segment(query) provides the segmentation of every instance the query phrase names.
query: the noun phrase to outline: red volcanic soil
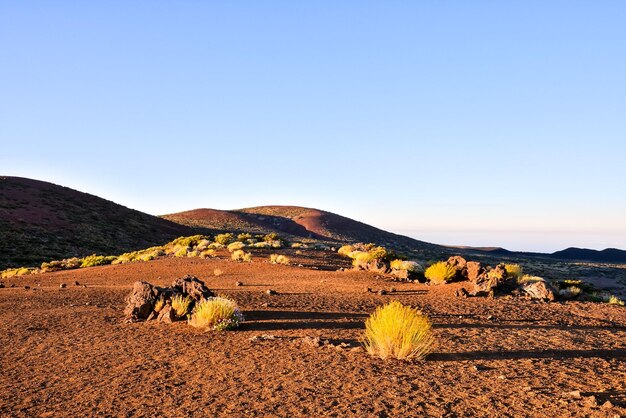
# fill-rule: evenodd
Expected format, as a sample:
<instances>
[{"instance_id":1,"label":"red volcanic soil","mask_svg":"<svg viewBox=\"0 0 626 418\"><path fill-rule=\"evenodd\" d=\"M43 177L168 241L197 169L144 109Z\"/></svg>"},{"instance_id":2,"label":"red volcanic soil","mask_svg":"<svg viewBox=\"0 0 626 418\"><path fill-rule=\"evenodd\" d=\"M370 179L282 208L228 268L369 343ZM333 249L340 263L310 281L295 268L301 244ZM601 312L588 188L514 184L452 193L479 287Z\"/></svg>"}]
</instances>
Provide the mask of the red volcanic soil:
<instances>
[{"instance_id":1,"label":"red volcanic soil","mask_svg":"<svg viewBox=\"0 0 626 418\"><path fill-rule=\"evenodd\" d=\"M614 417L626 414L626 309L617 306L577 302L548 304L519 299L455 298L454 291L464 283L437 286L387 282L367 272L318 270L267 264L266 255L244 265L224 259L167 258L151 262L90 268L9 279L0 291L0 416L22 417L43 416L165 416L172 417L205 416L259 417L330 416L381 417L405 416ZM124 298L138 279L165 286L184 274L196 275L215 291L237 299L247 319L240 330L225 332L202 332L183 323L123 323ZM365 318L378 306L392 300L421 307L433 320L437 345L426 361L410 362L374 359L358 347ZM335 263L330 253L307 251L306 259L287 249L294 262L326 268ZM305 337L319 337L330 342L318 348L307 343ZM368 287L374 290L396 288L396 292L383 296L365 291ZM270 297L265 291L271 288L279 293ZM216 267L224 273L215 277Z\"/></svg>"}]
</instances>

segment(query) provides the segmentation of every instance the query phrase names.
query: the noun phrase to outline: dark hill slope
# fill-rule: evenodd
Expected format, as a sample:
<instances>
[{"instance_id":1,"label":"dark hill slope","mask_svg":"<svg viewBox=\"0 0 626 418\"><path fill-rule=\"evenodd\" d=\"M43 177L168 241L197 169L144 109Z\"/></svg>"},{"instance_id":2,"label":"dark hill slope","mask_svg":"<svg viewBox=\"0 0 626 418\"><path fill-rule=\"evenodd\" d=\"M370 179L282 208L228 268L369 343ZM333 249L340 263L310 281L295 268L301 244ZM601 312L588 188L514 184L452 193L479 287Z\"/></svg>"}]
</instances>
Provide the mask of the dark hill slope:
<instances>
[{"instance_id":1,"label":"dark hill slope","mask_svg":"<svg viewBox=\"0 0 626 418\"><path fill-rule=\"evenodd\" d=\"M106 254L115 254L165 243L179 236L193 234L193 229L119 205L113 202L68 188L45 182L15 177L0 177L0 269L13 266L32 265L48 260L77 256L85 256L93 253Z\"/></svg>"},{"instance_id":2,"label":"dark hill slope","mask_svg":"<svg viewBox=\"0 0 626 418\"><path fill-rule=\"evenodd\" d=\"M443 247L388 232L349 218L321 210L294 206L263 206L257 207L226 211L211 209L199 209L162 216L166 219L193 227L201 227L216 230L266 233L275 232L281 235L294 238L309 238L328 241L345 242L372 242L398 249L405 249L443 251Z\"/></svg>"}]
</instances>

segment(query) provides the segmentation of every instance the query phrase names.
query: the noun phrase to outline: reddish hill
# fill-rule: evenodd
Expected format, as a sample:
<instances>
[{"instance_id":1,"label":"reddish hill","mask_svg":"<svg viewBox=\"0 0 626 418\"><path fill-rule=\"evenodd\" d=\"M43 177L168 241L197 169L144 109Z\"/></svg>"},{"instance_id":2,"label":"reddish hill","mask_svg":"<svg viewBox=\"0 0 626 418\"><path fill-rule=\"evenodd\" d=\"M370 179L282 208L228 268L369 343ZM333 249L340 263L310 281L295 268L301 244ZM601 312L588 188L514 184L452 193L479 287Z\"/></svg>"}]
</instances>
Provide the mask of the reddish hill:
<instances>
[{"instance_id":1,"label":"reddish hill","mask_svg":"<svg viewBox=\"0 0 626 418\"><path fill-rule=\"evenodd\" d=\"M108 254L115 254L165 243L179 236L193 234L193 230L185 226L134 210L101 198L47 182L15 177L0 177L0 269L13 266L38 264L43 261L74 256L85 256L93 253Z\"/></svg>"},{"instance_id":2,"label":"reddish hill","mask_svg":"<svg viewBox=\"0 0 626 418\"><path fill-rule=\"evenodd\" d=\"M329 241L346 242L372 242L398 249L433 250L441 251L442 247L420 241L404 236L391 233L352 219L329 212L316 209L293 206L262 206L235 210L226 211L211 209L199 209L166 215L163 218L188 226L208 228L214 230L235 231L263 233L275 232L279 234L300 238L309 238Z\"/></svg>"}]
</instances>

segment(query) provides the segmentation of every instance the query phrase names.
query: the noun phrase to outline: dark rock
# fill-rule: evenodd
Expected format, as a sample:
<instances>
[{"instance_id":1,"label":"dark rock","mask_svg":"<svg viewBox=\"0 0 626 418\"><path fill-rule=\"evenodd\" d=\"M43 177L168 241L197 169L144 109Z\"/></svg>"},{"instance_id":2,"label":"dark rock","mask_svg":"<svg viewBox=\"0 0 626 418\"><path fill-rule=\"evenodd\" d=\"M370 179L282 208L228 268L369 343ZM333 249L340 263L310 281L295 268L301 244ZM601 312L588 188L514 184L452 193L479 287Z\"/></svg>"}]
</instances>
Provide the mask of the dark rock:
<instances>
[{"instance_id":1,"label":"dark rock","mask_svg":"<svg viewBox=\"0 0 626 418\"><path fill-rule=\"evenodd\" d=\"M272 289L268 289L265 293L268 295L277 295L278 293L278 292Z\"/></svg>"},{"instance_id":2,"label":"dark rock","mask_svg":"<svg viewBox=\"0 0 626 418\"><path fill-rule=\"evenodd\" d=\"M171 305L168 303L163 307L159 313L157 318L157 322L171 323L175 321L176 317L175 312Z\"/></svg>"},{"instance_id":3,"label":"dark rock","mask_svg":"<svg viewBox=\"0 0 626 418\"><path fill-rule=\"evenodd\" d=\"M387 293L388 292L383 289L382 289L378 291L378 295L386 295Z\"/></svg>"},{"instance_id":4,"label":"dark rock","mask_svg":"<svg viewBox=\"0 0 626 418\"><path fill-rule=\"evenodd\" d=\"M68 286L64 283L62 283L58 286L62 289L63 289L67 287Z\"/></svg>"},{"instance_id":5,"label":"dark rock","mask_svg":"<svg viewBox=\"0 0 626 418\"><path fill-rule=\"evenodd\" d=\"M368 287L367 289L366 287L366 292L372 292L372 289Z\"/></svg>"},{"instance_id":6,"label":"dark rock","mask_svg":"<svg viewBox=\"0 0 626 418\"><path fill-rule=\"evenodd\" d=\"M490 270L485 272L479 276L477 278L474 282L474 289L472 294L476 296L486 296L484 295L492 296L496 290L501 289L509 281L504 264L500 264Z\"/></svg>"},{"instance_id":7,"label":"dark rock","mask_svg":"<svg viewBox=\"0 0 626 418\"><path fill-rule=\"evenodd\" d=\"M0 282L0 288L5 288L5 284Z\"/></svg>"},{"instance_id":8,"label":"dark rock","mask_svg":"<svg viewBox=\"0 0 626 418\"><path fill-rule=\"evenodd\" d=\"M158 288L146 282L139 281L134 283L133 289L126 299L127 306L124 311L125 316L127 321L132 322L144 320L148 318L153 309L155 301L156 301L159 294Z\"/></svg>"},{"instance_id":9,"label":"dark rock","mask_svg":"<svg viewBox=\"0 0 626 418\"><path fill-rule=\"evenodd\" d=\"M480 262L471 261L466 263L466 269L467 279L471 282L475 283L479 277L485 273L485 269Z\"/></svg>"},{"instance_id":10,"label":"dark rock","mask_svg":"<svg viewBox=\"0 0 626 418\"><path fill-rule=\"evenodd\" d=\"M29 290L30 288L30 286L24 286L24 289Z\"/></svg>"},{"instance_id":11,"label":"dark rock","mask_svg":"<svg viewBox=\"0 0 626 418\"><path fill-rule=\"evenodd\" d=\"M200 300L215 296L215 294L205 286L204 282L201 281L195 277L188 275L181 278L176 279L171 286L171 288L179 293L189 296L196 301L200 301Z\"/></svg>"},{"instance_id":12,"label":"dark rock","mask_svg":"<svg viewBox=\"0 0 626 418\"><path fill-rule=\"evenodd\" d=\"M238 281L234 284L237 286L242 286L244 285L243 282Z\"/></svg>"},{"instance_id":13,"label":"dark rock","mask_svg":"<svg viewBox=\"0 0 626 418\"><path fill-rule=\"evenodd\" d=\"M458 288L455 293L456 297L462 297L466 298L470 296L470 293L464 288Z\"/></svg>"},{"instance_id":14,"label":"dark rock","mask_svg":"<svg viewBox=\"0 0 626 418\"><path fill-rule=\"evenodd\" d=\"M538 282L528 283L522 286L522 290L527 294L533 299L548 301L554 301L556 298L556 293L552 287L543 281L536 281Z\"/></svg>"},{"instance_id":15,"label":"dark rock","mask_svg":"<svg viewBox=\"0 0 626 418\"><path fill-rule=\"evenodd\" d=\"M397 290L393 287L391 288L390 288L389 292L391 293L395 293L396 291Z\"/></svg>"},{"instance_id":16,"label":"dark rock","mask_svg":"<svg viewBox=\"0 0 626 418\"><path fill-rule=\"evenodd\" d=\"M81 285L80 284L78 281L74 281L74 285L77 286Z\"/></svg>"},{"instance_id":17,"label":"dark rock","mask_svg":"<svg viewBox=\"0 0 626 418\"><path fill-rule=\"evenodd\" d=\"M463 257L459 256L451 256L447 261L447 263L457 270L457 274L455 279L459 280L467 278L467 261Z\"/></svg>"}]
</instances>

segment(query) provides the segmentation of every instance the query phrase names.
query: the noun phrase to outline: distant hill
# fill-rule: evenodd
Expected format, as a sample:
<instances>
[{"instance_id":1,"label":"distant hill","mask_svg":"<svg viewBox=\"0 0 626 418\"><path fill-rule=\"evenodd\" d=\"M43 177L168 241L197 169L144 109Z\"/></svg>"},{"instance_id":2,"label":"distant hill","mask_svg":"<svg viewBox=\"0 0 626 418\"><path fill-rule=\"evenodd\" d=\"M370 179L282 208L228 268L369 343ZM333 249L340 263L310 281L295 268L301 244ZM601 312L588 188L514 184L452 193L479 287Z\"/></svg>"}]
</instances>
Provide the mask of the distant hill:
<instances>
[{"instance_id":1,"label":"distant hill","mask_svg":"<svg viewBox=\"0 0 626 418\"><path fill-rule=\"evenodd\" d=\"M264 233L275 232L282 236L341 242L372 242L398 249L431 250L443 251L443 247L385 231L355 220L336 214L316 209L293 206L263 206L234 210L199 209L162 216L166 219L192 227L202 227L217 231L234 231Z\"/></svg>"},{"instance_id":2,"label":"distant hill","mask_svg":"<svg viewBox=\"0 0 626 418\"><path fill-rule=\"evenodd\" d=\"M15 177L0 177L0 269L8 267L24 265L35 265L47 260L88 255L93 253L106 254L115 254L165 243L179 236L194 234L191 228L131 209L101 198L47 182Z\"/></svg>"},{"instance_id":3,"label":"distant hill","mask_svg":"<svg viewBox=\"0 0 626 418\"><path fill-rule=\"evenodd\" d=\"M572 247L552 253L522 252L511 251L498 247L474 247L461 246L457 247L451 247L464 251L472 251L496 256L509 256L539 258L547 258L559 260L576 261L586 261L608 263L626 263L626 251L618 249L610 248L602 250L584 249Z\"/></svg>"},{"instance_id":4,"label":"distant hill","mask_svg":"<svg viewBox=\"0 0 626 418\"><path fill-rule=\"evenodd\" d=\"M558 251L549 255L554 258L569 260L582 260L599 262L626 263L626 251L613 248L608 248L600 251L591 249L584 249L571 247L564 250Z\"/></svg>"}]
</instances>

